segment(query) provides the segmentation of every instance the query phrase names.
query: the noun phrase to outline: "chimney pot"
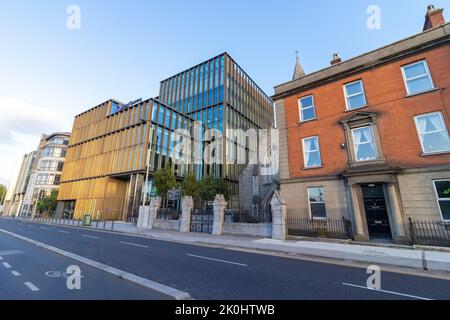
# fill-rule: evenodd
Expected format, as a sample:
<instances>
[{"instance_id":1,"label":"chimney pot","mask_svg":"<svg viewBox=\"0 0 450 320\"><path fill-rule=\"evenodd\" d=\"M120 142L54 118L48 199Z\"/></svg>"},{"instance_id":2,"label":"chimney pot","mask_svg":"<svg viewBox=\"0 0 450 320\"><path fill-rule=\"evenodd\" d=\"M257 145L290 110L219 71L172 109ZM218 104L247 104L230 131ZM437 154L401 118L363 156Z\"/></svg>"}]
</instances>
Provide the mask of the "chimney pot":
<instances>
[{"instance_id":1,"label":"chimney pot","mask_svg":"<svg viewBox=\"0 0 450 320\"><path fill-rule=\"evenodd\" d=\"M338 53L334 53L333 55L333 59L330 63L331 65L335 65L341 63L342 61L342 60L339 55Z\"/></svg>"}]
</instances>

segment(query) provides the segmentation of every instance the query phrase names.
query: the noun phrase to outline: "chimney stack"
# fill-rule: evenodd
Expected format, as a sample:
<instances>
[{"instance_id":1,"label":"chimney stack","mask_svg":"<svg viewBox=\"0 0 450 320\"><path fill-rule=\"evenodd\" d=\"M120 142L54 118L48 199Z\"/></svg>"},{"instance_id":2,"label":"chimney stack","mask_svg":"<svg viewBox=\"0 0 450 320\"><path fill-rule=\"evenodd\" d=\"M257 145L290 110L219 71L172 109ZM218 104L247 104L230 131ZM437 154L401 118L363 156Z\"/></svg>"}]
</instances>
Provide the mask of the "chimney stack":
<instances>
[{"instance_id":1,"label":"chimney stack","mask_svg":"<svg viewBox=\"0 0 450 320\"><path fill-rule=\"evenodd\" d=\"M425 21L423 31L442 26L446 23L445 19L443 15L443 10L445 9L436 9L434 5L429 5L427 9L427 13L425 17Z\"/></svg>"},{"instance_id":2,"label":"chimney stack","mask_svg":"<svg viewBox=\"0 0 450 320\"><path fill-rule=\"evenodd\" d=\"M331 65L335 65L341 63L342 61L342 60L339 55L338 53L334 53L333 55L333 59L330 63Z\"/></svg>"}]
</instances>

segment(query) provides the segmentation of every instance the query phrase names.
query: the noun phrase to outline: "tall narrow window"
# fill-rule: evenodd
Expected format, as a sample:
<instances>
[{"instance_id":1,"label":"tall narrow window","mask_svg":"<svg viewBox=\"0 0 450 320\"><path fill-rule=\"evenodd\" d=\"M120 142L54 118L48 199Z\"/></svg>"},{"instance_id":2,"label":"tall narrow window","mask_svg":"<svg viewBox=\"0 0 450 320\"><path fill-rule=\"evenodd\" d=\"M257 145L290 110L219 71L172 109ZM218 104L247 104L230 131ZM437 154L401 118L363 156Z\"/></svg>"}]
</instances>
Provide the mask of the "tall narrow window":
<instances>
[{"instance_id":1,"label":"tall narrow window","mask_svg":"<svg viewBox=\"0 0 450 320\"><path fill-rule=\"evenodd\" d=\"M408 95L416 94L418 93L425 92L434 88L434 85L426 61L419 61L421 62L414 63L407 66L402 67L402 70Z\"/></svg>"},{"instance_id":2,"label":"tall narrow window","mask_svg":"<svg viewBox=\"0 0 450 320\"><path fill-rule=\"evenodd\" d=\"M320 151L319 140L317 136L313 137L303 139L304 164L305 168L311 168L320 167L322 164L321 160Z\"/></svg>"},{"instance_id":3,"label":"tall narrow window","mask_svg":"<svg viewBox=\"0 0 450 320\"><path fill-rule=\"evenodd\" d=\"M364 127L353 129L352 133L354 145L355 157L357 161L369 161L377 159L377 154L376 147L374 142L372 129L371 125L366 127Z\"/></svg>"},{"instance_id":4,"label":"tall narrow window","mask_svg":"<svg viewBox=\"0 0 450 320\"><path fill-rule=\"evenodd\" d=\"M346 98L347 109L350 110L357 109L366 106L367 104L366 98L364 90L362 81L360 80L355 82L347 84L344 86L344 90Z\"/></svg>"},{"instance_id":5,"label":"tall narrow window","mask_svg":"<svg viewBox=\"0 0 450 320\"><path fill-rule=\"evenodd\" d=\"M441 112L432 113L418 116L415 117L415 121L421 144L423 152L427 154L431 153L435 153L444 152L450 151L450 140L448 132Z\"/></svg>"},{"instance_id":6,"label":"tall narrow window","mask_svg":"<svg viewBox=\"0 0 450 320\"><path fill-rule=\"evenodd\" d=\"M312 219L325 219L327 218L327 214L325 200L324 188L320 187L311 187L313 188L308 188L308 196L310 208L310 214Z\"/></svg>"},{"instance_id":7,"label":"tall narrow window","mask_svg":"<svg viewBox=\"0 0 450 320\"><path fill-rule=\"evenodd\" d=\"M302 121L302 122L311 120L316 119L316 114L315 110L314 99L312 95L299 99L300 120Z\"/></svg>"},{"instance_id":8,"label":"tall narrow window","mask_svg":"<svg viewBox=\"0 0 450 320\"><path fill-rule=\"evenodd\" d=\"M438 202L443 221L450 221L450 179L446 180L440 180L434 181L434 184L436 192Z\"/></svg>"}]
</instances>

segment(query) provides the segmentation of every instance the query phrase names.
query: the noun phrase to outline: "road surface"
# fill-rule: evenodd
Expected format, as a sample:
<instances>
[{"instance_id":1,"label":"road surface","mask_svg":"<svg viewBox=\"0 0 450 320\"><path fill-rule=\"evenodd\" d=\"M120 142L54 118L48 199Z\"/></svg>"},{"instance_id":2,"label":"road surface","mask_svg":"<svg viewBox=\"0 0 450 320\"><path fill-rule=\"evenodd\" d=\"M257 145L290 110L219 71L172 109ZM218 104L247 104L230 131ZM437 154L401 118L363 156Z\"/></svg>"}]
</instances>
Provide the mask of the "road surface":
<instances>
[{"instance_id":1,"label":"road surface","mask_svg":"<svg viewBox=\"0 0 450 320\"><path fill-rule=\"evenodd\" d=\"M414 275L386 272L382 272L381 279L382 291L368 290L366 286L368 276L366 270L362 268L230 250L167 242L139 237L52 225L47 225L0 218L0 228L14 233L102 263L188 293L193 299L236 300L307 300L312 299L375 300L384 299L393 300L450 299L450 281ZM33 298L40 294L39 298L85 298L114 299L118 298L141 299L161 299L165 296L118 279L99 270L83 267L83 277L84 293L66 292L65 279L53 279L43 276L47 270L63 270L73 263L67 259L34 246L0 232L0 251L17 250L24 253L2 257L23 275L20 281L11 275L11 271L0 264L1 298ZM24 286L24 281L30 281L41 289L36 293Z\"/></svg>"}]
</instances>

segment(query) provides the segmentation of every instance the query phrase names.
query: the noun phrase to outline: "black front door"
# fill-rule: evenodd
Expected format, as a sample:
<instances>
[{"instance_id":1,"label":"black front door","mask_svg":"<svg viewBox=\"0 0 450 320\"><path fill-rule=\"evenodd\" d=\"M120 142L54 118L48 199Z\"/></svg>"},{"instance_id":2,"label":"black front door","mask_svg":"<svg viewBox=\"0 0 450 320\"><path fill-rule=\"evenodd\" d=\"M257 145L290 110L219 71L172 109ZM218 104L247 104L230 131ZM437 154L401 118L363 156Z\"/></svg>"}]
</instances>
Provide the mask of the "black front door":
<instances>
[{"instance_id":1,"label":"black front door","mask_svg":"<svg viewBox=\"0 0 450 320\"><path fill-rule=\"evenodd\" d=\"M363 198L367 221L368 227L369 235L371 239L383 238L387 238L392 239L392 236L385 198L382 184L373 184L369 185L363 185L362 188Z\"/></svg>"}]
</instances>

